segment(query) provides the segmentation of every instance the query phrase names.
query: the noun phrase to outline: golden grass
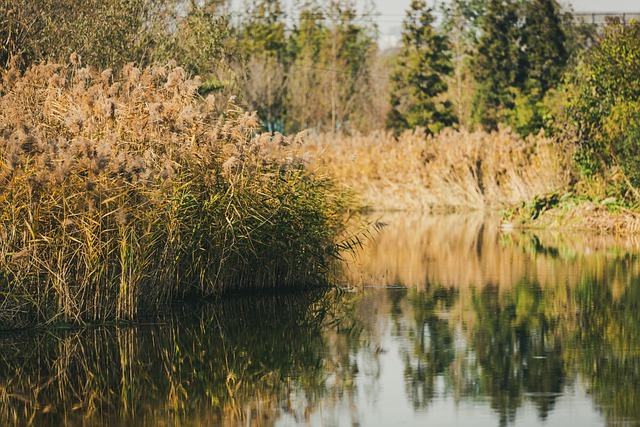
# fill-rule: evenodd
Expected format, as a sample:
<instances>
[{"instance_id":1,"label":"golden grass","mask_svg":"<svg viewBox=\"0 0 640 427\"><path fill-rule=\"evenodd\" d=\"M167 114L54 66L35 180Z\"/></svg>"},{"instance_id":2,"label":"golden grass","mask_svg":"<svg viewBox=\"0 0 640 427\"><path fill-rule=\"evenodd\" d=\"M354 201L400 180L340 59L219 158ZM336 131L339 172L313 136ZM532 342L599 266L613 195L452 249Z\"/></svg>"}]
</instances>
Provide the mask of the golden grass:
<instances>
[{"instance_id":1,"label":"golden grass","mask_svg":"<svg viewBox=\"0 0 640 427\"><path fill-rule=\"evenodd\" d=\"M72 58L72 65L40 64L21 74L14 68L2 71L0 89L0 307L0 329L42 322L67 322L76 323L135 318L140 310L148 310L177 298L270 288L305 287L322 283L337 252L336 240L345 231L346 195L329 177L314 172L291 150L292 141L279 135L257 135L257 116L243 112L230 101L222 111L212 96L202 100L197 94L199 79L190 79L175 64L139 69L129 65L118 75L81 66L78 58Z\"/></svg>"},{"instance_id":2,"label":"golden grass","mask_svg":"<svg viewBox=\"0 0 640 427\"><path fill-rule=\"evenodd\" d=\"M426 136L423 131L406 132L396 140L392 134L383 132L352 136L316 135L304 150L311 150L314 161L327 168L341 180L354 188L374 209L391 210L395 209L452 210L465 208L480 209L510 206L528 200L539 194L544 194L564 188L570 183L569 160L563 149L542 133L524 140L509 129L504 128L492 133L447 129L435 136Z\"/></svg>"}]
</instances>

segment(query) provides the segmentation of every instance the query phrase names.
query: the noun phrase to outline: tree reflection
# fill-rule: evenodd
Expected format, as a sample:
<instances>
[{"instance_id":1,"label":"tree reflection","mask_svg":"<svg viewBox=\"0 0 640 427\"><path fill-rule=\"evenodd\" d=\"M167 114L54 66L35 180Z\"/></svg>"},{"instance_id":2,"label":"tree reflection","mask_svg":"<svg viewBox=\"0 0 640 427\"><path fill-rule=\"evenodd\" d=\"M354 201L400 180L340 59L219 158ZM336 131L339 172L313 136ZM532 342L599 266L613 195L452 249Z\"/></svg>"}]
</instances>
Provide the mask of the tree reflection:
<instances>
[{"instance_id":1,"label":"tree reflection","mask_svg":"<svg viewBox=\"0 0 640 427\"><path fill-rule=\"evenodd\" d=\"M484 283L456 287L426 280L413 288L401 287L373 290L229 300L163 318L159 324L126 328L108 327L51 331L0 337L0 424L54 425L94 424L192 424L270 426L280 421L313 424L313 416L322 413L338 426L365 417L367 399L377 405L378 392L385 387L385 360L398 360L387 352L398 351L403 363L401 383L410 407L419 414L430 411L438 399L453 399L455 403L475 401L497 416L501 425L516 423L524 405L533 405L540 420L545 420L560 406L560 397L573 391L571 385L582 382L609 425L640 423L640 260L624 251L611 251L577 267L578 274L564 280L540 281L525 272L509 285ZM580 256L555 256L553 266L547 245L526 246L529 267L558 269ZM482 258L492 251L484 238L483 243Z\"/></svg>"},{"instance_id":2,"label":"tree reflection","mask_svg":"<svg viewBox=\"0 0 640 427\"><path fill-rule=\"evenodd\" d=\"M396 291L390 294L406 296L412 319L404 328L396 318L396 333L405 335L411 343L410 347L404 351L403 357L405 364L404 374L408 396L415 409L425 408L437 393L436 379L443 376L446 370L453 361L455 356L453 335L449 325L448 321L438 316L438 312L449 309L455 300L457 291L436 286L427 285L425 291L419 291L412 289L402 294ZM399 302L395 300L391 307L399 306Z\"/></svg>"},{"instance_id":3,"label":"tree reflection","mask_svg":"<svg viewBox=\"0 0 640 427\"><path fill-rule=\"evenodd\" d=\"M478 320L473 329L471 343L479 364L482 393L491 397L491 406L499 413L501 425L505 425L514 420L516 409L522 405L525 393L536 406L540 419L545 419L561 392L565 381L565 371L560 342L556 334L556 321L546 316L542 291L538 285L522 282L513 289L502 293L495 287L489 286L474 292L473 305Z\"/></svg>"},{"instance_id":4,"label":"tree reflection","mask_svg":"<svg viewBox=\"0 0 640 427\"><path fill-rule=\"evenodd\" d=\"M615 297L610 287L598 281L583 281L575 292L580 309L575 330L570 336L571 349L567 349L567 358L570 363L575 364L590 390L597 405L609 419L623 422L640 423L640 281L636 277L619 296Z\"/></svg>"}]
</instances>

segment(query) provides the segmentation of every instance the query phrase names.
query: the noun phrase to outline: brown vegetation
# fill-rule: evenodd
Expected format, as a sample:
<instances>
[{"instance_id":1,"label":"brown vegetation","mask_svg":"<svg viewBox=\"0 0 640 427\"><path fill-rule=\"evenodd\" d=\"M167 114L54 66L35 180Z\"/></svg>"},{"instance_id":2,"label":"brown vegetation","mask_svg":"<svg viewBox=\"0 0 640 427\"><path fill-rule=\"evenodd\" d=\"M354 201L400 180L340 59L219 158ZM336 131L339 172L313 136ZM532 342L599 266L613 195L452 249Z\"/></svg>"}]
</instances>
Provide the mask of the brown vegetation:
<instances>
[{"instance_id":1,"label":"brown vegetation","mask_svg":"<svg viewBox=\"0 0 640 427\"><path fill-rule=\"evenodd\" d=\"M188 79L182 68L173 65L140 69L127 65L119 77L108 70L101 72L82 66L75 54L69 67L48 63L29 68L23 75L14 68L3 73L0 88L0 287L0 325L12 327L45 321L83 322L135 318L138 312L192 294L212 294L253 289L302 287L321 283L337 250L335 239L344 229L345 196L329 178L314 173L291 151L291 141L278 135L256 135L257 119L230 103L221 111L212 96L202 99L197 96L198 80Z\"/></svg>"},{"instance_id":2,"label":"brown vegetation","mask_svg":"<svg viewBox=\"0 0 640 427\"><path fill-rule=\"evenodd\" d=\"M315 144L309 144L304 150L312 150L315 161L327 168L339 179L356 189L374 209L422 209L426 210L471 208L476 209L505 207L529 200L538 194L546 194L566 187L570 181L569 160L562 148L542 133L524 140L506 127L491 133L448 129L434 136L427 136L420 128L414 132L406 132L396 139L389 133L380 132L368 135L344 136L320 135L315 137Z\"/></svg>"}]
</instances>

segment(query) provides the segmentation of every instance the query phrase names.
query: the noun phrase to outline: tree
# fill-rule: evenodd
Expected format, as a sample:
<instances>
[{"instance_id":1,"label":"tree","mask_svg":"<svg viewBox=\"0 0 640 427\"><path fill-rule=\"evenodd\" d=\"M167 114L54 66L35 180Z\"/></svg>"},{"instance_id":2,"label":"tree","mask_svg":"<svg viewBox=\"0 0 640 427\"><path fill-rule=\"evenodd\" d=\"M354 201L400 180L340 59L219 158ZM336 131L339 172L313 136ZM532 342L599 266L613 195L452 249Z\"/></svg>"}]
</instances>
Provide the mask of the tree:
<instances>
[{"instance_id":1,"label":"tree","mask_svg":"<svg viewBox=\"0 0 640 427\"><path fill-rule=\"evenodd\" d=\"M332 131L349 130L353 127L350 123L367 102L370 85L370 73L371 61L375 54L376 27L372 25L363 25L355 22L362 19L357 14L354 0L331 0L327 6L325 15L329 20L328 31L320 53L320 66L323 70L323 80L321 85L326 92L329 110L327 120Z\"/></svg>"},{"instance_id":2,"label":"tree","mask_svg":"<svg viewBox=\"0 0 640 427\"><path fill-rule=\"evenodd\" d=\"M320 58L324 43L328 35L328 27L323 23L324 15L318 6L311 4L301 11L299 18L299 23L293 34L291 43L295 58L289 73L288 82L289 107L292 112L290 126L295 130L321 126L326 120L329 107L325 101L326 94L322 85L323 75L326 71L319 69Z\"/></svg>"},{"instance_id":3,"label":"tree","mask_svg":"<svg viewBox=\"0 0 640 427\"><path fill-rule=\"evenodd\" d=\"M84 63L100 68L114 68L139 59L144 51L145 29L151 17L148 13L152 6L149 0L0 0L0 36L2 40L0 47L0 66L6 66L11 59L18 59L24 68L43 60L49 60L65 62L74 51L82 57ZM158 0L158 10L167 2Z\"/></svg>"},{"instance_id":4,"label":"tree","mask_svg":"<svg viewBox=\"0 0 640 427\"><path fill-rule=\"evenodd\" d=\"M568 53L566 47L567 39L560 13L560 5L554 0L533 0L525 3L524 10L523 39L523 64L526 69L527 85L530 89L535 88L542 95L555 86L561 79L568 57Z\"/></svg>"},{"instance_id":5,"label":"tree","mask_svg":"<svg viewBox=\"0 0 640 427\"><path fill-rule=\"evenodd\" d=\"M244 104L248 109L257 111L262 125L266 130L283 132L287 118L287 114L285 102L286 96L286 78L290 61L287 50L287 39L285 31L285 14L281 7L280 0L259 0L249 11L248 15L239 32L240 41L239 46L240 60L234 65L238 77Z\"/></svg>"},{"instance_id":6,"label":"tree","mask_svg":"<svg viewBox=\"0 0 640 427\"><path fill-rule=\"evenodd\" d=\"M521 31L522 35L521 62L524 74L521 85L513 89L515 104L506 121L522 135L538 132L540 128L545 127L545 116L548 112L549 108L544 101L546 94L558 85L562 78L568 58L567 38L558 3L554 0L534 0L524 3L522 10L522 23Z\"/></svg>"},{"instance_id":7,"label":"tree","mask_svg":"<svg viewBox=\"0 0 640 427\"><path fill-rule=\"evenodd\" d=\"M199 75L202 79L202 84L200 90L201 94L231 86L230 67L229 63L235 52L234 46L230 44L229 19L221 13L221 5L218 0L206 0L204 4L198 5L192 2L186 16L176 23L177 30L163 35L160 31L156 33L156 46L153 52L153 58L156 62L165 63L171 60L175 60L192 76Z\"/></svg>"},{"instance_id":8,"label":"tree","mask_svg":"<svg viewBox=\"0 0 640 427\"><path fill-rule=\"evenodd\" d=\"M472 102L475 86L471 69L469 65L480 33L480 20L486 8L486 0L454 0L443 4L443 29L449 36L451 43L453 74L447 81L449 89L449 98L453 103L460 126L464 128L469 128L471 124L472 108Z\"/></svg>"},{"instance_id":9,"label":"tree","mask_svg":"<svg viewBox=\"0 0 640 427\"><path fill-rule=\"evenodd\" d=\"M602 39L586 56L570 77L567 89L567 117L571 126L570 135L576 142L577 147L576 156L577 164L585 175L608 174L615 171L622 172L624 185L618 190L623 194L629 190L631 196L637 200L640 196L636 188L640 187L640 171L638 167L640 159L640 68L640 22L636 21L625 25L617 20L606 26Z\"/></svg>"},{"instance_id":10,"label":"tree","mask_svg":"<svg viewBox=\"0 0 640 427\"><path fill-rule=\"evenodd\" d=\"M388 126L398 133L406 129L422 126L430 133L435 133L445 127L454 124L456 120L451 103L442 96L447 90L445 78L452 70L447 38L437 32L433 25L434 21L432 10L423 0L413 0L403 23L402 44L394 71L391 76L392 88L390 97L391 110L388 116Z\"/></svg>"},{"instance_id":11,"label":"tree","mask_svg":"<svg viewBox=\"0 0 640 427\"><path fill-rule=\"evenodd\" d=\"M489 0L480 24L481 33L476 48L476 52L471 63L471 68L478 85L473 102L474 114L473 118L474 122L489 130L495 130L500 122L504 121L505 113L515 106L513 89L521 87L525 77L521 49L523 41L518 26L519 16L517 3L513 0Z\"/></svg>"},{"instance_id":12,"label":"tree","mask_svg":"<svg viewBox=\"0 0 640 427\"><path fill-rule=\"evenodd\" d=\"M556 0L488 0L479 28L480 32L471 66L477 86L473 102L474 122L489 130L495 130L499 122L508 124L524 136L537 131L546 124L545 117L549 111L545 98L549 92L560 84L570 54L569 45L578 46L577 40L573 40L572 21L561 14L559 5Z\"/></svg>"}]
</instances>

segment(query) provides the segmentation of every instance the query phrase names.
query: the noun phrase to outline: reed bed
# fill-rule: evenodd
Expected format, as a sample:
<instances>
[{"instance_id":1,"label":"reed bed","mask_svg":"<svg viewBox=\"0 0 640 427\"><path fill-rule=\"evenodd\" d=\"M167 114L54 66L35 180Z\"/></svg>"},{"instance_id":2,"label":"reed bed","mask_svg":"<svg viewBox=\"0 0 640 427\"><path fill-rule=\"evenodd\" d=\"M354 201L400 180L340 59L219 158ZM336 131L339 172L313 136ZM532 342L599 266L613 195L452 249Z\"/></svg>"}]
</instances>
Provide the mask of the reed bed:
<instances>
[{"instance_id":1,"label":"reed bed","mask_svg":"<svg viewBox=\"0 0 640 427\"><path fill-rule=\"evenodd\" d=\"M0 92L0 328L11 328L46 322L82 323L118 319L134 319L139 313L180 298L265 289L307 287L323 283L340 246L335 243L345 231L349 197L331 178L307 167L291 147L301 141L268 134L259 135L256 116L243 111L230 100L222 110L213 96L203 99L196 93L200 80L188 78L183 70L173 64L139 69L129 64L117 75L110 70L99 71L83 66L75 54L68 66L44 62L21 73L15 67L2 72Z\"/></svg>"},{"instance_id":2,"label":"reed bed","mask_svg":"<svg viewBox=\"0 0 640 427\"><path fill-rule=\"evenodd\" d=\"M325 167L364 196L365 201L375 209L388 210L447 210L497 208L511 206L531 199L536 195L549 193L566 187L571 181L569 159L564 149L542 133L523 140L507 127L491 133L448 129L434 136L428 136L420 129L405 133L396 139L391 133L379 132L368 135L316 135L314 143L304 149L313 151L313 160Z\"/></svg>"}]
</instances>

